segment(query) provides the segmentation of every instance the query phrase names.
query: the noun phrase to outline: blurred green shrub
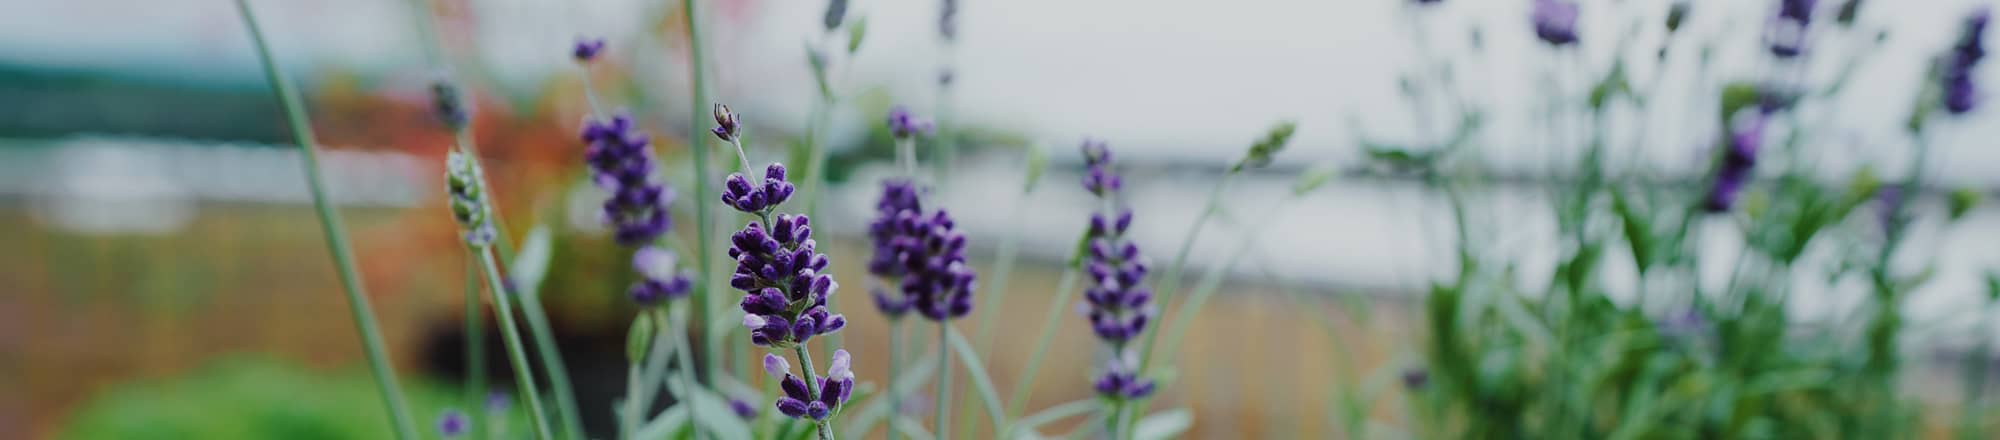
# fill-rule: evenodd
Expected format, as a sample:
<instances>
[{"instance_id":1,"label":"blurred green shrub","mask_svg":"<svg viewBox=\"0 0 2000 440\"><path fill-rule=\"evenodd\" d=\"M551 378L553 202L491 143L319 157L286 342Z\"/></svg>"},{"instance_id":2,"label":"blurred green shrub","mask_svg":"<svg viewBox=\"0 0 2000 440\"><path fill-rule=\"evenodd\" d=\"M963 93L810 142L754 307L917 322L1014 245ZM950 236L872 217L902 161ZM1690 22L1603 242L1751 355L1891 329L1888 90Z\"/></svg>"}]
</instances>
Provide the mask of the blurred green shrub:
<instances>
[{"instance_id":1,"label":"blurred green shrub","mask_svg":"<svg viewBox=\"0 0 2000 440\"><path fill-rule=\"evenodd\" d=\"M285 439L290 440L383 439L392 437L389 421L370 378L360 370L319 373L294 364L261 358L225 358L183 376L161 381L136 382L115 386L86 403L65 426L57 438L82 440L89 439ZM460 394L448 387L405 376L404 389L419 421L432 422L448 407L466 407L457 400ZM526 426L517 411L509 411L507 426Z\"/></svg>"}]
</instances>

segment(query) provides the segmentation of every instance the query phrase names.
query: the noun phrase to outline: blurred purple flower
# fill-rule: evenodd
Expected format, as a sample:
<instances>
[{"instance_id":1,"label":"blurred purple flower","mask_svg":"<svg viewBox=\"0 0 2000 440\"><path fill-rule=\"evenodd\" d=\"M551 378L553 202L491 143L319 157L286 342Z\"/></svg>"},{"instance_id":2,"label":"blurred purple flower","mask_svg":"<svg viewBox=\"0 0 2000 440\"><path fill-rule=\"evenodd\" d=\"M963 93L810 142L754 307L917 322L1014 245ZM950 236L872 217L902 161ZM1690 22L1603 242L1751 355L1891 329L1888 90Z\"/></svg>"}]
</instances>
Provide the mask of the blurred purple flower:
<instances>
[{"instance_id":1,"label":"blurred purple flower","mask_svg":"<svg viewBox=\"0 0 2000 440\"><path fill-rule=\"evenodd\" d=\"M732 411L739 417L746 420L752 420L756 418L758 414L757 408L752 404L747 401L740 399L733 398L729 400L729 405Z\"/></svg>"},{"instance_id":2,"label":"blurred purple flower","mask_svg":"<svg viewBox=\"0 0 2000 440\"><path fill-rule=\"evenodd\" d=\"M601 54L606 45L604 38L581 38L573 45L572 56L577 62L586 63L592 61Z\"/></svg>"},{"instance_id":3,"label":"blurred purple flower","mask_svg":"<svg viewBox=\"0 0 2000 440\"><path fill-rule=\"evenodd\" d=\"M588 120L580 136L587 145L585 157L593 182L613 195L603 203L603 217L613 226L615 239L620 245L637 246L652 242L672 227L667 208L674 199L674 192L655 180L652 172L655 165L647 136L635 128L628 115L617 115L605 120Z\"/></svg>"},{"instance_id":4,"label":"blurred purple flower","mask_svg":"<svg viewBox=\"0 0 2000 440\"><path fill-rule=\"evenodd\" d=\"M663 301L677 299L687 296L691 290L691 281L677 268L677 258L673 252L657 246L649 245L642 247L635 252L633 258L635 268L643 277L629 289L628 294L633 301L643 306L657 305Z\"/></svg>"},{"instance_id":5,"label":"blurred purple flower","mask_svg":"<svg viewBox=\"0 0 2000 440\"><path fill-rule=\"evenodd\" d=\"M876 205L876 216L869 224L867 234L874 249L867 266L871 274L888 283L900 285L903 277L908 272L901 260L896 240L904 235L904 229L899 227L902 217L919 215L922 211L917 186L908 179L894 178L882 181L882 193ZM871 293L879 310L892 319L898 318L910 309L911 303L908 296L899 292L892 294L879 289L871 289Z\"/></svg>"},{"instance_id":6,"label":"blurred purple flower","mask_svg":"<svg viewBox=\"0 0 2000 440\"><path fill-rule=\"evenodd\" d=\"M1578 5L1572 1L1558 0L1535 0L1532 9L1531 18L1537 37L1552 46L1563 46L1572 44L1577 41L1576 25L1579 14Z\"/></svg>"},{"instance_id":7,"label":"blurred purple flower","mask_svg":"<svg viewBox=\"0 0 2000 440\"><path fill-rule=\"evenodd\" d=\"M454 438L462 436L469 432L470 424L468 417L461 411L454 409L446 409L437 422L437 428L440 435L445 438Z\"/></svg>"},{"instance_id":8,"label":"blurred purple flower","mask_svg":"<svg viewBox=\"0 0 2000 440\"><path fill-rule=\"evenodd\" d=\"M1984 57L1983 35L1990 18L1990 9L1981 6L1966 17L1959 39L1944 62L1942 84L1944 105L1948 112L1954 115L1962 115L1975 108L1979 100L1979 93L1973 80L1974 70Z\"/></svg>"},{"instance_id":9,"label":"blurred purple flower","mask_svg":"<svg viewBox=\"0 0 2000 440\"><path fill-rule=\"evenodd\" d=\"M1767 116L1760 111L1743 112L1732 125L1733 132L1727 141L1726 148L1719 161L1713 183L1704 201L1704 209L1709 212L1726 212L1734 205L1742 190L1753 176L1758 150L1762 143Z\"/></svg>"}]
</instances>

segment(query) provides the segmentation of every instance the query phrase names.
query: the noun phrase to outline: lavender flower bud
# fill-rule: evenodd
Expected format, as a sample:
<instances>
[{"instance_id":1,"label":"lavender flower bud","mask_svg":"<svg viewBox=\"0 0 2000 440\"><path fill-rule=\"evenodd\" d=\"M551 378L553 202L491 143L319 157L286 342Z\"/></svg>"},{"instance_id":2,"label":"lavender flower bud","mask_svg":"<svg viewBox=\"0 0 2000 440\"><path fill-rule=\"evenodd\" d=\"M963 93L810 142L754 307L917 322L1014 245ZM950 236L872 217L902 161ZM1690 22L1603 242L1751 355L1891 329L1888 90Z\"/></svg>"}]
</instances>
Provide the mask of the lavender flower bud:
<instances>
[{"instance_id":1,"label":"lavender flower bud","mask_svg":"<svg viewBox=\"0 0 2000 440\"><path fill-rule=\"evenodd\" d=\"M717 124L711 131L719 138L727 142L733 142L740 132L740 122L738 116L734 113L725 105L716 102L712 109L713 117Z\"/></svg>"},{"instance_id":2,"label":"lavender flower bud","mask_svg":"<svg viewBox=\"0 0 2000 440\"><path fill-rule=\"evenodd\" d=\"M892 137L899 140L907 139L920 134L930 134L935 128L933 122L928 119L916 117L904 106L895 106L888 114L887 121Z\"/></svg>"},{"instance_id":3,"label":"lavender flower bud","mask_svg":"<svg viewBox=\"0 0 2000 440\"><path fill-rule=\"evenodd\" d=\"M766 372L774 379L782 380L790 376L789 370L790 366L788 361L783 357L773 353L767 353L763 361L763 366Z\"/></svg>"},{"instance_id":4,"label":"lavender flower bud","mask_svg":"<svg viewBox=\"0 0 2000 440\"><path fill-rule=\"evenodd\" d=\"M1579 14L1578 5L1572 1L1558 0L1535 0L1532 9L1531 18L1537 37L1549 45L1559 47L1573 44L1577 42L1576 22Z\"/></svg>"},{"instance_id":5,"label":"lavender flower bud","mask_svg":"<svg viewBox=\"0 0 2000 440\"><path fill-rule=\"evenodd\" d=\"M440 77L432 81L431 90L433 116L442 124L451 130L459 130L464 128L469 121L470 115L470 109L462 98L458 88L446 78Z\"/></svg>"},{"instance_id":6,"label":"lavender flower bud","mask_svg":"<svg viewBox=\"0 0 2000 440\"><path fill-rule=\"evenodd\" d=\"M841 24L844 18L848 3L847 0L830 0L826 11L823 18L824 29L830 32L838 28Z\"/></svg>"},{"instance_id":7,"label":"lavender flower bud","mask_svg":"<svg viewBox=\"0 0 2000 440\"><path fill-rule=\"evenodd\" d=\"M483 185L482 174L478 164L467 155L458 151L454 150L448 153L446 182L450 208L455 221L459 224L465 244L474 247L484 247L490 245L496 235L488 217L489 209L482 189Z\"/></svg>"},{"instance_id":8,"label":"lavender flower bud","mask_svg":"<svg viewBox=\"0 0 2000 440\"><path fill-rule=\"evenodd\" d=\"M1263 136L1253 143L1243 159L1235 166L1236 171L1246 167L1253 168L1259 168L1269 165L1272 161L1273 156L1284 148L1295 131L1296 124L1289 121L1282 121L1270 128Z\"/></svg>"},{"instance_id":9,"label":"lavender flower bud","mask_svg":"<svg viewBox=\"0 0 2000 440\"><path fill-rule=\"evenodd\" d=\"M461 411L454 409L448 409L443 412L437 424L437 428L440 435L445 438L456 438L464 435L469 432L470 423L466 414Z\"/></svg>"},{"instance_id":10,"label":"lavender flower bud","mask_svg":"<svg viewBox=\"0 0 2000 440\"><path fill-rule=\"evenodd\" d=\"M573 46L572 54L575 61L582 63L587 63L594 60L603 50L606 45L605 40L601 38L592 39L588 38L580 38Z\"/></svg>"},{"instance_id":11,"label":"lavender flower bud","mask_svg":"<svg viewBox=\"0 0 2000 440\"><path fill-rule=\"evenodd\" d=\"M1676 32L1684 22L1687 15L1690 10L1691 5L1689 0L1680 0L1671 5L1665 21L1665 27L1669 34Z\"/></svg>"},{"instance_id":12,"label":"lavender flower bud","mask_svg":"<svg viewBox=\"0 0 2000 440\"><path fill-rule=\"evenodd\" d=\"M1130 209L1118 208L1112 211L1093 214L1090 221L1088 252L1083 263L1090 277L1081 308L1095 335L1112 349L1114 357L1093 385L1099 395L1116 400L1140 398L1152 394L1154 383L1136 377L1126 365L1126 343L1144 331L1151 318L1151 292L1143 286L1147 267L1137 245L1125 236L1134 218ZM1089 168L1085 188L1111 204L1117 202L1118 178L1112 167L1112 153L1102 141L1086 141L1081 149ZM1289 124L1284 124L1252 150L1251 156L1262 156L1266 160L1279 149L1290 132Z\"/></svg>"}]
</instances>

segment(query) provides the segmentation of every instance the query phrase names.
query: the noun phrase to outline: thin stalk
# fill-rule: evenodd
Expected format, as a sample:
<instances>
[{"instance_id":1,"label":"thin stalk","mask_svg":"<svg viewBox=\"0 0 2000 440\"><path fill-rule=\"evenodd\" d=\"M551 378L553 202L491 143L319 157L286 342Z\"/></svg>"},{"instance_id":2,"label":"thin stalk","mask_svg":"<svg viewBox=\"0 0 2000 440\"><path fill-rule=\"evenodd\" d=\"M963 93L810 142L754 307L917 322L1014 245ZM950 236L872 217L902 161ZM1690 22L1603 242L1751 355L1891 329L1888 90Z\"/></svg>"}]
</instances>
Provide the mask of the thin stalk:
<instances>
[{"instance_id":1,"label":"thin stalk","mask_svg":"<svg viewBox=\"0 0 2000 440\"><path fill-rule=\"evenodd\" d=\"M706 133L704 115L709 109L710 102L706 91L705 54L695 0L683 0L682 4L690 51L689 66L691 73L691 120L689 133L694 165L695 194L705 197L710 194L709 163L707 149L699 147L698 139ZM702 275L702 288L694 293L692 303L697 305L698 314L692 316L695 322L708 323L717 312L718 297L722 294L722 283L715 282L720 278L712 271L714 255L712 245L710 203L696 203L696 245L698 270ZM703 344L710 374L717 370L719 359L718 344ZM711 378L705 376L700 378L703 384L713 383Z\"/></svg>"},{"instance_id":2,"label":"thin stalk","mask_svg":"<svg viewBox=\"0 0 2000 440\"><path fill-rule=\"evenodd\" d=\"M532 370L527 360L516 322L513 317L510 302L505 293L497 262L489 250L482 247L474 247L473 251L479 254L482 261L489 288L492 293L502 332L503 338L516 379L516 385L521 391L529 409L531 418L536 428L539 439L546 440L552 439L550 426L543 409L540 394L534 383Z\"/></svg>"},{"instance_id":3,"label":"thin stalk","mask_svg":"<svg viewBox=\"0 0 2000 440\"><path fill-rule=\"evenodd\" d=\"M490 416L484 410L483 400L488 392L485 359L485 338L482 301L480 297L480 274L479 263L468 256L465 270L466 278L464 289L465 353L466 360L464 405L468 408L480 408L481 410L467 411L470 416L475 438L486 438L480 431L485 429L485 419Z\"/></svg>"},{"instance_id":4,"label":"thin stalk","mask_svg":"<svg viewBox=\"0 0 2000 440\"><path fill-rule=\"evenodd\" d=\"M805 344L800 344L794 347L794 354L800 362L804 370L808 393L808 397L819 400L817 385L819 381L808 349ZM822 440L834 440L830 420L821 420L815 422L818 438Z\"/></svg>"},{"instance_id":5,"label":"thin stalk","mask_svg":"<svg viewBox=\"0 0 2000 440\"><path fill-rule=\"evenodd\" d=\"M508 288L496 284L493 289L503 290L500 294L513 296L521 299L522 310L534 339L538 357L547 368L565 438L583 439L581 420L574 392L565 363L560 356L545 313L535 295L522 292L505 292ZM417 26L425 42L424 49L426 59L441 72L448 72L445 65L443 46L434 27L432 15L424 0L414 2L417 6ZM497 248L502 266L511 266L515 250L499 208L496 203L488 208L489 217L498 233ZM479 157L468 123L453 127L456 148L464 152L476 163ZM484 193L492 194L485 176L481 175L478 183ZM590 103L596 108L595 95Z\"/></svg>"},{"instance_id":6,"label":"thin stalk","mask_svg":"<svg viewBox=\"0 0 2000 440\"><path fill-rule=\"evenodd\" d=\"M1020 415L1030 397L1037 374L1062 318L1068 316L1064 311L1071 302L1078 282L1079 271L1075 264L1069 264L1060 278L1055 299L1050 304L1050 308L1044 315L1045 319L1036 342L1010 400L1007 414L1010 418Z\"/></svg>"},{"instance_id":7,"label":"thin stalk","mask_svg":"<svg viewBox=\"0 0 2000 440\"><path fill-rule=\"evenodd\" d=\"M900 417L902 404L901 391L893 385L895 379L900 377L897 372L902 361L900 357L904 347L904 327L899 319L894 319L889 324L889 362L887 366L887 376L891 382L890 386L885 389L889 404L891 420ZM898 433L892 423L891 427L886 430L886 440L896 440Z\"/></svg>"},{"instance_id":8,"label":"thin stalk","mask_svg":"<svg viewBox=\"0 0 2000 440\"><path fill-rule=\"evenodd\" d=\"M689 413L689 424L693 439L699 440L703 438L703 430L701 413L695 395L698 391L696 387L696 368L688 347L691 342L691 333L686 325L685 319L673 319L669 311L662 309L653 312L662 336L668 338L680 367L677 371L677 376L682 382L682 390L686 392L677 398L682 404L687 406Z\"/></svg>"},{"instance_id":9,"label":"thin stalk","mask_svg":"<svg viewBox=\"0 0 2000 440\"><path fill-rule=\"evenodd\" d=\"M365 288L339 216L325 190L317 160L313 131L298 92L286 78L275 61L268 43L247 0L236 0L237 8L255 46L265 75L282 105L295 142L300 148L302 166L323 234L338 273L372 373L398 439L408 440L416 437L415 426L396 380L386 348L367 296Z\"/></svg>"},{"instance_id":10,"label":"thin stalk","mask_svg":"<svg viewBox=\"0 0 2000 440\"><path fill-rule=\"evenodd\" d=\"M1232 167L1212 189L1201 213L1185 235L1175 258L1163 276L1158 293L1157 303L1164 307L1171 304L1171 297L1180 283L1182 272L1193 247L1206 223L1219 211L1222 194L1232 179L1237 175L1238 171ZM1141 377L1147 372L1152 360L1152 355L1159 336L1159 330L1146 331L1139 358L1140 365L1137 371Z\"/></svg>"},{"instance_id":11,"label":"thin stalk","mask_svg":"<svg viewBox=\"0 0 2000 440\"><path fill-rule=\"evenodd\" d=\"M1008 281L1014 269L1018 254L1019 234L1006 234L996 250L993 276L989 278L984 301L975 319L978 323L976 336L980 352L990 352L995 338L994 331L998 320L994 317L1002 303L1001 298L1007 291ZM968 393L961 398L961 430L958 435L962 438L971 437L970 409L972 394ZM1032 180L1017 197L1014 205L1018 208L1035 189ZM1029 212L1024 209L1015 209L1012 224L1019 225Z\"/></svg>"},{"instance_id":12,"label":"thin stalk","mask_svg":"<svg viewBox=\"0 0 2000 440\"><path fill-rule=\"evenodd\" d=\"M945 440L949 438L950 403L949 399L952 380L952 371L950 367L950 356L948 352L943 352L938 361L937 368L937 383L935 387L934 413L935 419L935 428L932 433L940 440ZM937 343L941 351L948 347L949 342L948 335L950 328L948 321L940 320L938 324Z\"/></svg>"},{"instance_id":13,"label":"thin stalk","mask_svg":"<svg viewBox=\"0 0 2000 440\"><path fill-rule=\"evenodd\" d=\"M556 409L563 423L562 428L566 438L584 439L580 417L567 369L538 296L531 292L519 291L513 292L520 301L521 308L535 346L536 352L547 372L547 376L555 396Z\"/></svg>"}]
</instances>

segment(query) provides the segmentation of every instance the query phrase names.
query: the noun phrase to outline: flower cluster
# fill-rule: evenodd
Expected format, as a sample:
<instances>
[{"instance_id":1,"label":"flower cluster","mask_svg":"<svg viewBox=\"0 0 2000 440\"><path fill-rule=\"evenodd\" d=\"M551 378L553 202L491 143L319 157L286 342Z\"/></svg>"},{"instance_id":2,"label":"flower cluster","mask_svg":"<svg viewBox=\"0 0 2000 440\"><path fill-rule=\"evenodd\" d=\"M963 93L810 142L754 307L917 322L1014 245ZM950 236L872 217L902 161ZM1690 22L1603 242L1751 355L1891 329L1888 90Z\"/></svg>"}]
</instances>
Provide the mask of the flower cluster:
<instances>
[{"instance_id":1,"label":"flower cluster","mask_svg":"<svg viewBox=\"0 0 2000 440\"><path fill-rule=\"evenodd\" d=\"M867 266L870 273L880 279L899 285L907 271L899 258L896 239L902 236L903 229L898 226L901 218L919 216L922 211L917 186L908 179L894 178L883 181L882 194L876 205L877 215L868 226L867 234L874 249ZM910 309L911 304L906 295L892 295L880 289L870 289L878 309L892 319L899 318Z\"/></svg>"},{"instance_id":2,"label":"flower cluster","mask_svg":"<svg viewBox=\"0 0 2000 440\"><path fill-rule=\"evenodd\" d=\"M766 168L762 185L753 184L743 173L733 173L724 181L724 191L721 197L723 203L742 212L754 214L767 214L778 205L788 200L795 191L795 186L787 180L787 170L782 164L772 163Z\"/></svg>"},{"instance_id":3,"label":"flower cluster","mask_svg":"<svg viewBox=\"0 0 2000 440\"><path fill-rule=\"evenodd\" d=\"M1983 35L1990 18L1990 11L1985 8L1979 8L1966 18L1959 40L1953 47L1944 62L1942 79L1944 105L1948 112L1955 115L1967 113L1976 106L1978 99L1976 86L1972 79L1973 70L1986 54L1983 45Z\"/></svg>"},{"instance_id":4,"label":"flower cluster","mask_svg":"<svg viewBox=\"0 0 2000 440\"><path fill-rule=\"evenodd\" d=\"M1577 41L1576 25L1579 13L1578 5L1572 1L1558 0L1535 0L1532 9L1531 18L1537 37L1551 46L1563 46L1572 44Z\"/></svg>"},{"instance_id":5,"label":"flower cluster","mask_svg":"<svg viewBox=\"0 0 2000 440\"><path fill-rule=\"evenodd\" d=\"M1781 58L1792 58L1800 55L1803 51L1816 0L1780 0L1777 15L1771 22L1766 36L1770 52L1775 56Z\"/></svg>"},{"instance_id":6,"label":"flower cluster","mask_svg":"<svg viewBox=\"0 0 2000 440\"><path fill-rule=\"evenodd\" d=\"M637 130L629 116L620 115L604 120L588 121L580 136L588 145L585 156L594 183L613 194L603 205L603 216L614 228L616 242L628 246L636 246L652 242L672 227L667 208L674 196L668 188L654 180L652 172L655 165L647 136Z\"/></svg>"},{"instance_id":7,"label":"flower cluster","mask_svg":"<svg viewBox=\"0 0 2000 440\"><path fill-rule=\"evenodd\" d=\"M810 337L839 331L847 323L842 315L831 314L825 306L828 297L838 289L830 274L822 273L829 263L825 255L816 251L808 218L802 215L778 214L768 231L762 224L753 221L733 236L729 256L737 261L737 268L730 281L731 286L747 293L739 305L746 314L743 324L751 330L752 341L757 345L778 348L789 347L806 342Z\"/></svg>"},{"instance_id":8,"label":"flower cluster","mask_svg":"<svg viewBox=\"0 0 2000 440\"><path fill-rule=\"evenodd\" d=\"M924 216L913 210L904 210L896 215L889 226L892 230L887 252L892 254L903 275L899 286L904 297L899 300L878 299L878 303L886 302L896 304L905 309L914 309L929 320L942 321L963 317L971 311L976 273L965 261L966 236L956 229L955 221L946 210L938 210Z\"/></svg>"},{"instance_id":9,"label":"flower cluster","mask_svg":"<svg viewBox=\"0 0 2000 440\"><path fill-rule=\"evenodd\" d=\"M454 150L448 153L446 182L450 208L456 222L460 225L464 240L468 246L479 247L490 245L497 235L490 221L489 208L484 194L482 173L477 164L465 153Z\"/></svg>"},{"instance_id":10,"label":"flower cluster","mask_svg":"<svg viewBox=\"0 0 2000 440\"><path fill-rule=\"evenodd\" d=\"M836 350L833 355L826 376L818 379L812 383L791 374L789 362L775 354L766 354L763 365L769 375L780 382L784 395L778 398L775 406L781 413L794 418L806 418L816 421L824 420L837 413L849 399L854 386L854 375L851 369L851 357L846 350ZM811 376L812 372L808 370L807 375Z\"/></svg>"},{"instance_id":11,"label":"flower cluster","mask_svg":"<svg viewBox=\"0 0 2000 440\"><path fill-rule=\"evenodd\" d=\"M687 276L678 270L677 257L673 252L653 245L647 245L634 252L633 261L635 269L642 275L642 279L629 288L628 295L635 303L648 306L658 304L665 300L671 300L685 297L691 292L691 282Z\"/></svg>"},{"instance_id":12,"label":"flower cluster","mask_svg":"<svg viewBox=\"0 0 2000 440\"><path fill-rule=\"evenodd\" d=\"M1732 131L1717 168L1712 186L1704 200L1704 209L1710 212L1724 212L1731 209L1744 187L1753 176L1757 157L1757 151L1762 143L1767 116L1760 111L1747 111L1742 113L1732 125Z\"/></svg>"},{"instance_id":13,"label":"flower cluster","mask_svg":"<svg viewBox=\"0 0 2000 440\"><path fill-rule=\"evenodd\" d=\"M1092 285L1084 293L1084 309L1094 333L1111 347L1113 355L1103 374L1096 380L1095 389L1103 396L1114 399L1134 399L1150 395L1154 388L1152 381L1137 377L1126 357L1125 346L1130 340L1143 332L1153 312L1151 303L1152 293L1142 285L1149 268L1139 253L1138 246L1125 236L1133 220L1131 209L1119 207L1092 214L1087 235L1088 253L1084 264ZM1102 200L1107 209L1116 205L1117 192L1122 185L1120 177L1112 169L1112 154L1102 141L1086 141L1081 147L1089 170L1083 180L1083 187Z\"/></svg>"}]
</instances>

